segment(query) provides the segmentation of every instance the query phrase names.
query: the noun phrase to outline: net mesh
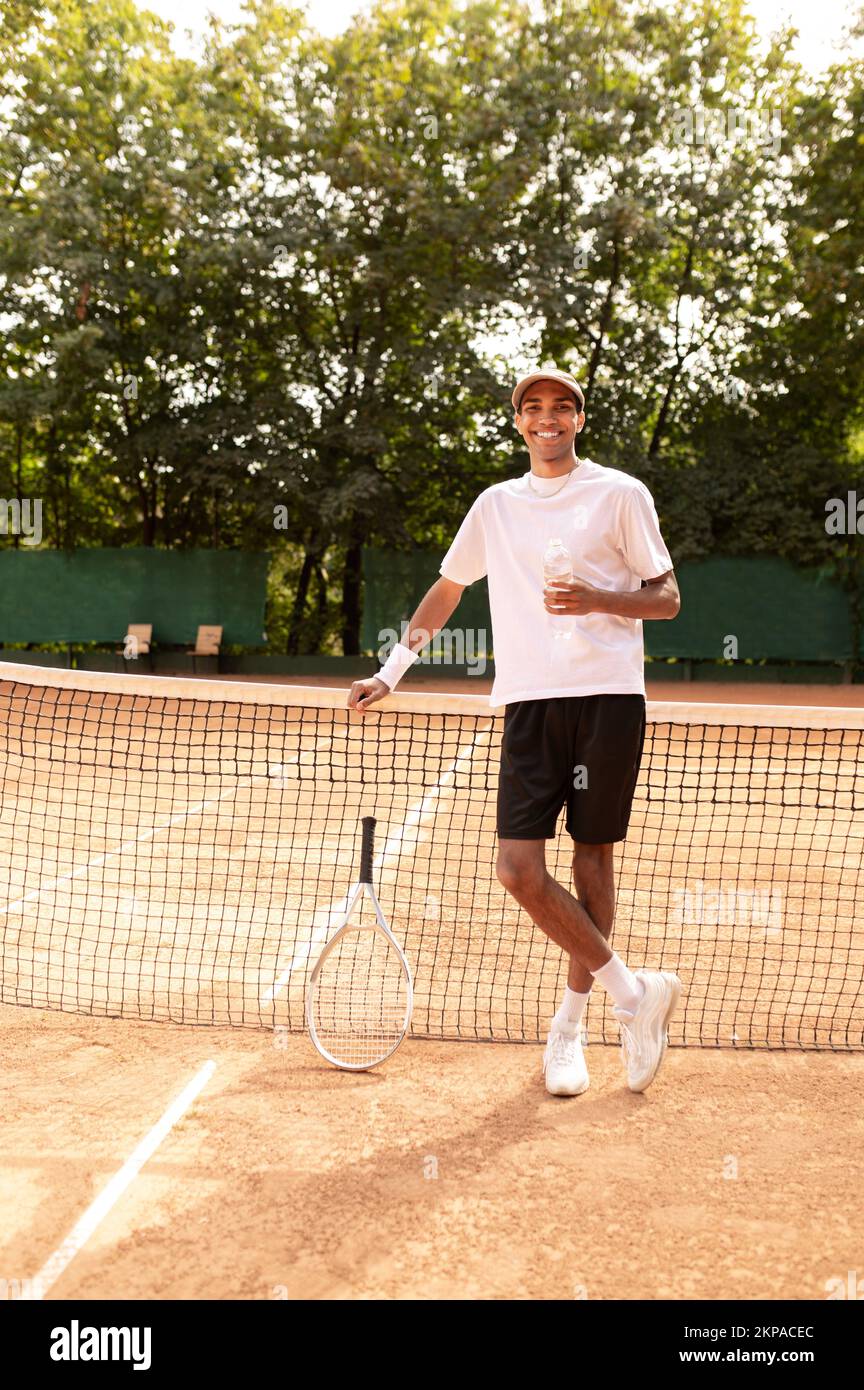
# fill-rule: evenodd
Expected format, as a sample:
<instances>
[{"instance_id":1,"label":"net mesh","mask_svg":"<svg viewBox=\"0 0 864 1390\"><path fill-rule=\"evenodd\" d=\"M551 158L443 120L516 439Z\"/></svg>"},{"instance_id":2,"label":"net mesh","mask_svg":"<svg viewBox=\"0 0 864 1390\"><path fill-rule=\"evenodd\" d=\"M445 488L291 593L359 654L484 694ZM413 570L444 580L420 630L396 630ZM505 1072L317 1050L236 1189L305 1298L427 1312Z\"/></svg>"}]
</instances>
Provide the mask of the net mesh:
<instances>
[{"instance_id":1,"label":"net mesh","mask_svg":"<svg viewBox=\"0 0 864 1390\"><path fill-rule=\"evenodd\" d=\"M561 953L531 922L495 877L497 764L503 718L481 697L395 696L364 718L344 708L345 692L0 668L0 932L0 997L6 1003L154 1020L303 1029L307 979L322 948L339 924L358 872L361 815L377 817L375 883L383 911L410 962L416 986L412 1034L437 1038L541 1041L567 978ZM856 1049L864 1047L864 928L857 907L864 885L864 712L649 706L649 726L628 839L615 849L618 892L614 946L630 965L677 970L685 990L670 1032L671 1044ZM619 1034L604 992L595 989L586 1017L587 1040L615 1042ZM570 842L563 830L547 848L550 872L570 883Z\"/></svg>"}]
</instances>

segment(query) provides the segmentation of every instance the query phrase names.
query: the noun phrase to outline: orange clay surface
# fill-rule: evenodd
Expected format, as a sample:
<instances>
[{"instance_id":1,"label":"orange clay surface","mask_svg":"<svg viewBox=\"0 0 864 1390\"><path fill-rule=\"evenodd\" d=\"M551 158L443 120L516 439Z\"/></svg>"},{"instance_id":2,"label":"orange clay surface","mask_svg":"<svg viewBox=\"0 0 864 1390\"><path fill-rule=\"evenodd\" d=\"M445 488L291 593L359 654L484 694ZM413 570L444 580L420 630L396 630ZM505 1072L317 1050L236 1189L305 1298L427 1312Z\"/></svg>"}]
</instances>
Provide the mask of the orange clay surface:
<instances>
[{"instance_id":1,"label":"orange clay surface","mask_svg":"<svg viewBox=\"0 0 864 1390\"><path fill-rule=\"evenodd\" d=\"M322 1062L304 1035L136 1022L2 1005L4 1119L0 1165L0 1278L4 1292L32 1278L206 1060L217 1063L209 1083L48 1292L47 1298L144 1299L824 1299L828 1282L861 1269L864 1246L864 1114L861 1107L864 1055L672 1048L653 1087L642 1097L627 1092L617 1047L589 1046L590 1091L571 1101L544 1093L538 1045L408 1041L382 1069L368 1074L340 1074ZM862 704L864 686L712 686L697 684L649 685L649 698L750 703ZM455 690L455 683L422 681L402 688ZM480 694L489 682L459 684ZM314 677L307 684L346 684Z\"/></svg>"},{"instance_id":2,"label":"orange clay surface","mask_svg":"<svg viewBox=\"0 0 864 1390\"><path fill-rule=\"evenodd\" d=\"M351 1075L328 1068L304 1036L88 1018L7 1006L0 1009L4 1040L0 1274L8 1281L32 1278L170 1103L208 1058L218 1065L211 1081L50 1291L47 1298L140 1299L824 1299L827 1282L861 1266L864 1057L851 1055L671 1049L653 1087L641 1097L626 1090L617 1047L589 1046L590 1091L572 1100L547 1096L540 1075L540 1046L409 1041L378 1072Z\"/></svg>"}]
</instances>

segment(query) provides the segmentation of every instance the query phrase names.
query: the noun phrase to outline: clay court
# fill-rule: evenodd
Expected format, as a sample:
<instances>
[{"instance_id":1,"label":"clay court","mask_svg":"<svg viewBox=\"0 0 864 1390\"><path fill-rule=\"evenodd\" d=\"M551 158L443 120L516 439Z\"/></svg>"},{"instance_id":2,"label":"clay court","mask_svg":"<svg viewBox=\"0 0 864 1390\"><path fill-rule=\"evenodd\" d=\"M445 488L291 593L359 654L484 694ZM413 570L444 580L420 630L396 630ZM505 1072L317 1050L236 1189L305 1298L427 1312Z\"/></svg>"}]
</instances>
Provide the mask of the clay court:
<instances>
[{"instance_id":1,"label":"clay court","mask_svg":"<svg viewBox=\"0 0 864 1390\"><path fill-rule=\"evenodd\" d=\"M593 1003L586 1022L591 1091L570 1101L545 1094L538 1045L563 980L559 959L493 879L495 722L481 701L400 694L366 731L342 707L344 692L220 686L5 669L3 684L4 784L0 838L6 935L3 968L6 1112L1 1271L9 1296L72 1298L820 1299L861 1262L860 1165L864 939L856 906L862 884L860 707L779 711L774 687L740 689L769 707L731 721L651 689L653 728L629 839L619 861L618 947L637 963L680 969L686 993L660 1077L644 1096L626 1090L613 1020ZM379 1071L351 1075L327 1066L304 1033L305 982L356 875L357 822L368 813L379 817L378 894L416 973L413 1034ZM558 842L555 873L567 877L566 845Z\"/></svg>"},{"instance_id":2,"label":"clay court","mask_svg":"<svg viewBox=\"0 0 864 1390\"><path fill-rule=\"evenodd\" d=\"M825 1299L827 1280L861 1269L862 1057L671 1048L659 1079L643 1097L627 1092L615 1047L588 1046L592 1089L574 1100L552 1098L542 1089L538 1046L407 1041L383 1071L354 1075L330 1070L302 1035L291 1035L282 1050L264 1033L85 1018L4 1007L5 1066L3 1270L22 1280L35 1275L191 1077L210 1059L217 1063L211 1081L47 1294L47 1298L732 1299Z\"/></svg>"}]
</instances>

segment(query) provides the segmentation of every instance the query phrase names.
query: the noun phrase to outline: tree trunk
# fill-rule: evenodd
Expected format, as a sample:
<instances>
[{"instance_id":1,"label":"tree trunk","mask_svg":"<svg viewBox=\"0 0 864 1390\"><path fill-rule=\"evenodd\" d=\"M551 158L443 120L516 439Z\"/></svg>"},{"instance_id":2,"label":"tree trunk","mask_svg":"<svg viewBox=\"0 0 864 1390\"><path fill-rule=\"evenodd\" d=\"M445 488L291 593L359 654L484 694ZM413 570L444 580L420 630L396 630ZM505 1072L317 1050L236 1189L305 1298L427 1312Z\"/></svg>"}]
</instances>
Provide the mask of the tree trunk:
<instances>
[{"instance_id":1,"label":"tree trunk","mask_svg":"<svg viewBox=\"0 0 864 1390\"><path fill-rule=\"evenodd\" d=\"M22 476L23 466L23 427L19 422L16 426L16 468L15 491L20 503L23 509L23 480ZM20 536L16 530L13 534L13 548L18 549L20 545Z\"/></svg>"},{"instance_id":2,"label":"tree trunk","mask_svg":"<svg viewBox=\"0 0 864 1390\"><path fill-rule=\"evenodd\" d=\"M311 634L310 649L312 654L320 652L326 630L328 601L328 591L327 576L319 556L314 565L316 589L315 625Z\"/></svg>"},{"instance_id":3,"label":"tree trunk","mask_svg":"<svg viewBox=\"0 0 864 1390\"><path fill-rule=\"evenodd\" d=\"M600 369L607 336L610 330L613 318L615 297L621 278L621 254L619 244L615 239L613 246L612 265L609 284L602 308L598 330L593 346L584 384L586 403L590 400L595 380Z\"/></svg>"},{"instance_id":4,"label":"tree trunk","mask_svg":"<svg viewBox=\"0 0 864 1390\"><path fill-rule=\"evenodd\" d=\"M300 636L309 588L315 562L315 555L311 545L306 545L304 557L292 608L291 621L286 646L287 655L299 655Z\"/></svg>"},{"instance_id":5,"label":"tree trunk","mask_svg":"<svg viewBox=\"0 0 864 1390\"><path fill-rule=\"evenodd\" d=\"M347 656L360 655L361 592L362 580L362 538L355 532L346 550L343 580L342 605L342 638L343 654Z\"/></svg>"},{"instance_id":6,"label":"tree trunk","mask_svg":"<svg viewBox=\"0 0 864 1390\"><path fill-rule=\"evenodd\" d=\"M65 480L61 489L57 466L57 430L56 423L52 422L49 428L46 449L46 475L49 479L54 513L54 548L59 549L74 549L74 538L71 534L71 520L68 499L68 489Z\"/></svg>"},{"instance_id":7,"label":"tree trunk","mask_svg":"<svg viewBox=\"0 0 864 1390\"><path fill-rule=\"evenodd\" d=\"M660 446L664 436L671 406L672 398L681 369L682 364L680 360L673 369L668 380L647 453L648 458L653 460L659 454Z\"/></svg>"},{"instance_id":8,"label":"tree trunk","mask_svg":"<svg viewBox=\"0 0 864 1390\"><path fill-rule=\"evenodd\" d=\"M142 509L142 543L144 547L155 547L157 523L156 504L157 498L155 476L151 465L145 460L140 467L146 474L146 480L138 475L138 488L140 504Z\"/></svg>"}]
</instances>

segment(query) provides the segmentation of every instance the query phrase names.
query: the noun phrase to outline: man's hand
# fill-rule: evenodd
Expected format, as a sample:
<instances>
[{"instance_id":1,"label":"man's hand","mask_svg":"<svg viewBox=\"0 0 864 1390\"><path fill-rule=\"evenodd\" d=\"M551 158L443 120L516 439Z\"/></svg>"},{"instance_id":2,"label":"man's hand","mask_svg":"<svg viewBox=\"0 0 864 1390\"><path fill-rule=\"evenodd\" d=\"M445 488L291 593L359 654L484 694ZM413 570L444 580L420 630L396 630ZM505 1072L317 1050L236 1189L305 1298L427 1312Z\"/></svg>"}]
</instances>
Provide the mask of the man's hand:
<instances>
[{"instance_id":1,"label":"man's hand","mask_svg":"<svg viewBox=\"0 0 864 1390\"><path fill-rule=\"evenodd\" d=\"M391 692L389 687L377 677L353 682L349 694L347 704L348 708L355 708L363 715L372 704L382 699Z\"/></svg>"},{"instance_id":2,"label":"man's hand","mask_svg":"<svg viewBox=\"0 0 864 1390\"><path fill-rule=\"evenodd\" d=\"M559 581L544 588L544 606L548 612L558 615L569 614L584 615L596 610L599 606L600 591L578 579L570 583Z\"/></svg>"},{"instance_id":3,"label":"man's hand","mask_svg":"<svg viewBox=\"0 0 864 1390\"><path fill-rule=\"evenodd\" d=\"M568 584L559 582L544 588L544 606L548 612L559 615L570 614L583 615L594 612L638 620L653 620L672 619L679 613L681 600L674 572L670 570L663 575L644 581L640 589L626 592L612 591L596 588L580 580Z\"/></svg>"}]
</instances>

